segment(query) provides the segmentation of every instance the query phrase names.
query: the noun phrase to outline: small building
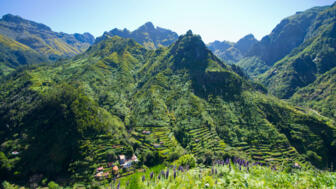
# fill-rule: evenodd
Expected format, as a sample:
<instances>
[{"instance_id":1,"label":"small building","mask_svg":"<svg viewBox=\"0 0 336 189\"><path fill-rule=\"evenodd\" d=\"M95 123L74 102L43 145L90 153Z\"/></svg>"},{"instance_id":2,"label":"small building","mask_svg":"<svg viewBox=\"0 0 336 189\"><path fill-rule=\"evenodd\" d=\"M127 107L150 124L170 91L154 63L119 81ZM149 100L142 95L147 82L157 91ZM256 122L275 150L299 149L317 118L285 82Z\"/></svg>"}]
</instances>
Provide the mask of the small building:
<instances>
[{"instance_id":1,"label":"small building","mask_svg":"<svg viewBox=\"0 0 336 189\"><path fill-rule=\"evenodd\" d=\"M98 172L98 174L97 172L95 176L96 178L97 179L102 179L104 175L104 173L102 172Z\"/></svg>"},{"instance_id":2,"label":"small building","mask_svg":"<svg viewBox=\"0 0 336 189\"><path fill-rule=\"evenodd\" d=\"M136 155L134 153L131 159L133 161L138 162L138 159Z\"/></svg>"},{"instance_id":3,"label":"small building","mask_svg":"<svg viewBox=\"0 0 336 189\"><path fill-rule=\"evenodd\" d=\"M119 155L120 163L121 164L123 164L126 160L125 155Z\"/></svg>"},{"instance_id":4,"label":"small building","mask_svg":"<svg viewBox=\"0 0 336 189\"><path fill-rule=\"evenodd\" d=\"M112 172L114 175L118 175L119 170L118 166L114 165L112 169Z\"/></svg>"},{"instance_id":5,"label":"small building","mask_svg":"<svg viewBox=\"0 0 336 189\"><path fill-rule=\"evenodd\" d=\"M301 167L298 162L295 162L294 164L294 168L301 168Z\"/></svg>"},{"instance_id":6,"label":"small building","mask_svg":"<svg viewBox=\"0 0 336 189\"><path fill-rule=\"evenodd\" d=\"M125 168L129 168L133 165L133 161L129 160L130 161L126 161L122 166Z\"/></svg>"},{"instance_id":7,"label":"small building","mask_svg":"<svg viewBox=\"0 0 336 189\"><path fill-rule=\"evenodd\" d=\"M147 135L151 134L151 131L144 130L142 133L144 134L148 134Z\"/></svg>"},{"instance_id":8,"label":"small building","mask_svg":"<svg viewBox=\"0 0 336 189\"><path fill-rule=\"evenodd\" d=\"M99 167L97 168L97 172L102 172L104 169L102 165L101 167Z\"/></svg>"}]
</instances>

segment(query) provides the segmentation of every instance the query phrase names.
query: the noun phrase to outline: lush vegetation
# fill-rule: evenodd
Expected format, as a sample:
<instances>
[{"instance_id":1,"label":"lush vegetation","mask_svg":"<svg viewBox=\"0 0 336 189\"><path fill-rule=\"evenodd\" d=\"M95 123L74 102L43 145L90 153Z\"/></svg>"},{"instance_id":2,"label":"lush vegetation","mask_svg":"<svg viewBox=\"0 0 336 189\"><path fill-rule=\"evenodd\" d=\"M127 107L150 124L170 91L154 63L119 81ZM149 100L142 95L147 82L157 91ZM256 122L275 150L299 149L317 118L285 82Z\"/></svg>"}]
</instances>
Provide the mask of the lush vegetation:
<instances>
[{"instance_id":1,"label":"lush vegetation","mask_svg":"<svg viewBox=\"0 0 336 189\"><path fill-rule=\"evenodd\" d=\"M282 21L270 35L257 42L251 34L235 43L218 42L208 45L216 53L223 53L223 57L243 67L225 64L210 51L199 36L190 31L178 37L174 32L153 26L150 22L132 32L117 29L107 32L83 53L71 58L37 65L45 54L51 59L59 56L79 54L91 44L90 36L64 34L52 32L47 26L28 21L16 16L6 15L0 21L0 33L4 33L7 37L0 36L1 69L2 73L0 85L0 180L7 180L2 183L4 188L47 186L54 189L63 186L83 187L154 188L224 188L294 188L335 187L335 174L323 170L333 170L336 159L336 123L312 109L292 106L291 102L307 105L335 119L335 88L334 47L335 39L334 7L316 8L297 14ZM261 85L251 81L245 73L264 82L270 88L266 89ZM267 94L268 89L273 94L283 97L292 97L289 103ZM7 29L17 24L27 35ZM46 38L28 32L33 30L48 34ZM298 27L306 29L293 33ZM292 46L285 46L292 40Z\"/></svg>"},{"instance_id":2,"label":"lush vegetation","mask_svg":"<svg viewBox=\"0 0 336 189\"><path fill-rule=\"evenodd\" d=\"M95 182L95 170L100 166L106 167L110 161L120 165L118 155L125 154L128 159L134 153L140 160L138 167L155 165L165 161L174 162L178 165L194 166L196 163L210 165L217 159L236 156L277 166L289 162L308 162L306 166L326 168L335 163L336 151L335 143L336 130L333 122L312 112L296 108L275 98L266 95L263 87L248 80L238 67L224 64L207 49L200 37L188 31L186 35L180 36L176 42L167 48L160 48L156 50L148 50L131 39L124 39L117 36L105 39L89 48L87 52L72 59L48 65L33 66L19 70L5 77L0 87L0 120L1 178L22 185L29 183L37 177L41 178L38 183L54 180L65 185L77 182L88 184ZM119 177L134 173L134 169L124 169L119 172Z\"/></svg>"},{"instance_id":3,"label":"lush vegetation","mask_svg":"<svg viewBox=\"0 0 336 189\"><path fill-rule=\"evenodd\" d=\"M303 106L307 106L316 110L326 116L336 119L336 108L335 110L336 104L336 68L333 69L325 73L320 76L311 84L299 90L295 93L291 99L292 102L299 104Z\"/></svg>"},{"instance_id":4,"label":"lush vegetation","mask_svg":"<svg viewBox=\"0 0 336 189\"><path fill-rule=\"evenodd\" d=\"M29 47L34 50L40 54L45 56L52 60L57 59L61 57L73 56L85 51L90 45L94 43L94 38L91 34L87 33L81 34L70 34L53 32L49 27L32 21L26 20L18 16L8 14L3 16L0 20L0 34L17 41Z\"/></svg>"},{"instance_id":5,"label":"lush vegetation","mask_svg":"<svg viewBox=\"0 0 336 189\"><path fill-rule=\"evenodd\" d=\"M336 52L335 47L336 35L335 37L336 29L335 21L336 4L320 12L311 24L305 37L305 41L298 47L292 51L289 55L279 61L268 71L261 77L264 84L269 87L269 91L276 96L283 98L290 98L298 89L306 86L309 84L314 82L318 76L330 70L336 66Z\"/></svg>"},{"instance_id":6,"label":"lush vegetation","mask_svg":"<svg viewBox=\"0 0 336 189\"><path fill-rule=\"evenodd\" d=\"M196 169L188 166L180 166L172 165L165 167L161 165L146 169L145 171L137 172L129 176L103 183L94 182L89 185L85 185L78 183L67 187L63 187L52 181L44 184L50 188L60 189L63 188L79 188L83 187L92 188L115 188L120 189L154 188L209 188L303 188L332 188L336 187L336 174L330 172L303 168L300 166L278 166L280 167L260 165L257 161L253 163L239 159L232 161L228 159L225 161L216 161L211 167L205 167L199 164ZM19 188L19 186L6 182L1 183L5 189L12 189Z\"/></svg>"},{"instance_id":7,"label":"lush vegetation","mask_svg":"<svg viewBox=\"0 0 336 189\"><path fill-rule=\"evenodd\" d=\"M8 38L0 34L0 77L8 74L16 69L21 66L25 66L35 64L46 62L48 62L48 60L29 47L14 40Z\"/></svg>"}]
</instances>

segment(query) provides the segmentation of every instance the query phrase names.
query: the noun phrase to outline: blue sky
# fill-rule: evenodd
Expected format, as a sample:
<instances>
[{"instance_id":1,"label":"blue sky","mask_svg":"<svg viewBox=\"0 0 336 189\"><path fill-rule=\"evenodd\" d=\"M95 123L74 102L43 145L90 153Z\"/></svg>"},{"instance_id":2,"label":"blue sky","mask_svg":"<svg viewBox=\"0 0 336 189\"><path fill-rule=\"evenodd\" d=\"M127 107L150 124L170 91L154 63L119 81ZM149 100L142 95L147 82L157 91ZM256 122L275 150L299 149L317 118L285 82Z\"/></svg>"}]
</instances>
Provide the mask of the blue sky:
<instances>
[{"instance_id":1,"label":"blue sky","mask_svg":"<svg viewBox=\"0 0 336 189\"><path fill-rule=\"evenodd\" d=\"M104 32L116 27L121 29L126 28L133 30L148 21L152 21L154 25L173 30L179 34L184 34L189 28L195 33L200 35L205 42L210 42L216 40L227 40L235 42L247 34L252 33L258 39L269 33L282 19L293 14L297 11L302 11L312 7L332 4L335 0L0 0L0 15L11 13L35 21L46 24L55 31L62 31L68 33L78 33L89 32L96 36L100 36Z\"/></svg>"}]
</instances>

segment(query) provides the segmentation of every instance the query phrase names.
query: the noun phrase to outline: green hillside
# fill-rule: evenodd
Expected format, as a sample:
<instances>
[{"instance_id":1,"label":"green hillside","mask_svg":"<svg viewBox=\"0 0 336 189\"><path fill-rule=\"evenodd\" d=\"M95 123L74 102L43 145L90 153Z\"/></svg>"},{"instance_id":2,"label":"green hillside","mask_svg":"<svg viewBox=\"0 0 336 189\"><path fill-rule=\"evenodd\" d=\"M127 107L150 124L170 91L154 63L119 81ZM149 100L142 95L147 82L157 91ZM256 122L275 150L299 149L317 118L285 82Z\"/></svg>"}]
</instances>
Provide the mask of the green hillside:
<instances>
[{"instance_id":1,"label":"green hillside","mask_svg":"<svg viewBox=\"0 0 336 189\"><path fill-rule=\"evenodd\" d=\"M336 104L336 68L333 69L325 73L320 76L311 84L299 90L291 97L291 101L298 104L303 105L310 107L326 116L336 119L336 108L335 110Z\"/></svg>"},{"instance_id":2,"label":"green hillside","mask_svg":"<svg viewBox=\"0 0 336 189\"><path fill-rule=\"evenodd\" d=\"M336 3L334 5L320 12L316 17L310 26L304 42L300 46L295 49L288 55L279 61L269 70L263 75L261 77L262 82L268 87L271 93L281 98L289 98L299 89L306 86L315 81L317 77L332 69L336 66L336 52L335 48L336 40L336 26L335 22L336 16Z\"/></svg>"},{"instance_id":3,"label":"green hillside","mask_svg":"<svg viewBox=\"0 0 336 189\"><path fill-rule=\"evenodd\" d=\"M49 59L54 60L63 57L73 56L83 52L92 44L93 44L95 39L92 35L88 33L80 34L74 34L58 33L51 30L48 26L38 23L24 19L18 16L8 14L3 16L0 20L0 34L7 37L17 41L29 47L42 55L47 56Z\"/></svg>"},{"instance_id":4,"label":"green hillside","mask_svg":"<svg viewBox=\"0 0 336 189\"><path fill-rule=\"evenodd\" d=\"M39 63L48 62L48 60L32 49L27 46L16 41L8 38L0 34L0 77L8 74L13 71L20 66L26 65L30 65Z\"/></svg>"},{"instance_id":5,"label":"green hillside","mask_svg":"<svg viewBox=\"0 0 336 189\"><path fill-rule=\"evenodd\" d=\"M13 182L27 183L31 175L41 175L50 180L60 180L64 183L72 183L80 181L90 183L94 180L95 170L100 166L105 166L109 162L118 162L118 155L125 154L128 159L135 153L140 160L140 165L152 166L165 161L172 161L184 154L193 154L199 164L211 165L214 160L233 156L270 165L298 162L324 169L336 162L336 128L333 122L313 112L291 106L287 103L266 95L263 87L245 79L238 68L226 65L208 50L200 37L189 31L169 47L155 50L148 50L133 40L116 36L105 39L92 46L83 54L66 61L51 65L39 66L17 71L6 77L0 88L0 142L1 178ZM121 176L133 173L132 168L120 171Z\"/></svg>"}]
</instances>

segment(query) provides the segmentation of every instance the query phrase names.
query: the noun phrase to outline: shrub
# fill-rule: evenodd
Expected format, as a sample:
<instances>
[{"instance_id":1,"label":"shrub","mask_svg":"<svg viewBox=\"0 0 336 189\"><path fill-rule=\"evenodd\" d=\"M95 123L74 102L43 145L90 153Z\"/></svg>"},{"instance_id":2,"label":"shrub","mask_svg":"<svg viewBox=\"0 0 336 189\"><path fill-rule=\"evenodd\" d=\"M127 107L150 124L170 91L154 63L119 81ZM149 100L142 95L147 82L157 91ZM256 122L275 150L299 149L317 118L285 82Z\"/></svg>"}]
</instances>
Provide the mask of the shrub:
<instances>
[{"instance_id":1,"label":"shrub","mask_svg":"<svg viewBox=\"0 0 336 189\"><path fill-rule=\"evenodd\" d=\"M196 163L196 161L195 157L191 154L188 154L181 156L179 159L174 162L174 163L177 167L182 166L187 166L187 164L190 168L195 167Z\"/></svg>"}]
</instances>

